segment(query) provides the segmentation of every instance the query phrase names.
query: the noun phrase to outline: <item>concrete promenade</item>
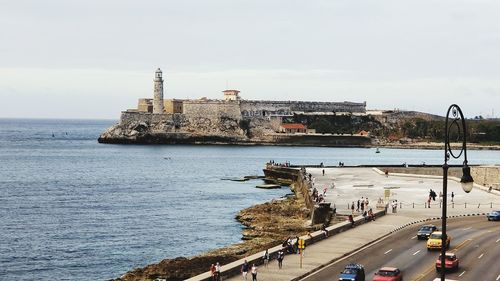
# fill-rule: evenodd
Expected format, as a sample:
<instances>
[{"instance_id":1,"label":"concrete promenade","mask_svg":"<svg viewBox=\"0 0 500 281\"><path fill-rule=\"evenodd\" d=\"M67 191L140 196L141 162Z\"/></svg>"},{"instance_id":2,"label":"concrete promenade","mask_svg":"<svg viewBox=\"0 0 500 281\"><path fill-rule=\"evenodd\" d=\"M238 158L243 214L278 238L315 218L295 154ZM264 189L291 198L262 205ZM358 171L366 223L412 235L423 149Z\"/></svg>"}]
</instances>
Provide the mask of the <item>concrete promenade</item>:
<instances>
[{"instance_id":1,"label":"concrete promenade","mask_svg":"<svg viewBox=\"0 0 500 281\"><path fill-rule=\"evenodd\" d=\"M321 194L326 186L326 201L336 207L339 214L351 214L350 205L354 202L356 208L357 200L364 196L369 198L369 206L375 210L377 199L384 198L386 188L391 191L388 201L398 200L397 213L392 213L390 207L386 216L381 217L374 221L360 225L307 246L302 261L302 268L300 268L300 256L296 254L286 255L283 264L283 268L279 270L275 255L271 259L267 268L262 265L258 265L258 281L272 281L298 280L303 276L366 245L406 226L413 223L432 219L434 224L440 224L441 212L439 194L442 189L442 179L438 177L417 175L385 175L380 171L370 168L325 168L325 175L322 168L308 168L307 172L312 174L316 187ZM458 182L449 179L448 186L448 216L481 215L496 209L500 209L500 198L498 192L489 193L476 185L472 192L468 194L463 192ZM435 201L431 201L431 209L425 206L431 187L438 195ZM242 264L243 259L227 265L223 265L222 270L238 267ZM262 256L264 252L249 256L247 260L255 260ZM188 280L204 280L210 275L207 273L202 276L194 277ZM222 280L243 280L241 274ZM451 203L451 192L455 195ZM331 190L332 181L336 187ZM247 280L252 278L249 273ZM354 212L356 217L360 212Z\"/></svg>"}]
</instances>

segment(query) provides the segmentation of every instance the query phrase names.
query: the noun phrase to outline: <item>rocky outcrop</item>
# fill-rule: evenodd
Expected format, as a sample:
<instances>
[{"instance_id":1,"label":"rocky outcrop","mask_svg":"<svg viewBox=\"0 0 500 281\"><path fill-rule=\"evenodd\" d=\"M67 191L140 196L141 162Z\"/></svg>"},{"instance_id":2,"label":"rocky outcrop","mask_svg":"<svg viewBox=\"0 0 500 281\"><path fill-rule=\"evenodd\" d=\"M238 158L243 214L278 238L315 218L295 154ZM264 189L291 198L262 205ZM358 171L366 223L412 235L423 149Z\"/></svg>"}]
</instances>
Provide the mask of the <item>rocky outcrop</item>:
<instances>
[{"instance_id":1,"label":"rocky outcrop","mask_svg":"<svg viewBox=\"0 0 500 281\"><path fill-rule=\"evenodd\" d=\"M371 138L364 136L331 135L315 134L282 134L276 133L279 125L265 118L240 119L240 118L223 114L206 116L200 115L172 114L153 114L137 112L123 112L119 123L111 127L101 134L97 141L102 143L145 144L235 144L254 145L258 144L273 145L296 145L319 146L367 146L371 145Z\"/></svg>"}]
</instances>

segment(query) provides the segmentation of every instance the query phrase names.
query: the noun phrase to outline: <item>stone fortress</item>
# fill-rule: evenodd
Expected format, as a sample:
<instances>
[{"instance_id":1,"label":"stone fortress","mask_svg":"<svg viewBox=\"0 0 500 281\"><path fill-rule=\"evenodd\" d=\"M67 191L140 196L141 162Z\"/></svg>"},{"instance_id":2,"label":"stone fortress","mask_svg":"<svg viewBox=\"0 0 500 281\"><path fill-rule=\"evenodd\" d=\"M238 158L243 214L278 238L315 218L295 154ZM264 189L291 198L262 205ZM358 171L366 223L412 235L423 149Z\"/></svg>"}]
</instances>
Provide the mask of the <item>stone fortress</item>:
<instances>
[{"instance_id":1,"label":"stone fortress","mask_svg":"<svg viewBox=\"0 0 500 281\"><path fill-rule=\"evenodd\" d=\"M121 113L120 122L107 130L100 137L98 142L111 143L255 143L271 143L289 141L288 136L283 135L284 131L280 131L283 118L292 116L297 113L308 114L366 114L366 103L344 102L279 101L245 100L240 97L238 90L223 90L223 99L164 99L164 81L162 71L158 68L155 73L153 98L140 98L136 109L129 109ZM342 144L342 140L336 139L333 144ZM315 131L310 131L311 135L307 138L310 140ZM276 134L282 132L281 136Z\"/></svg>"}]
</instances>

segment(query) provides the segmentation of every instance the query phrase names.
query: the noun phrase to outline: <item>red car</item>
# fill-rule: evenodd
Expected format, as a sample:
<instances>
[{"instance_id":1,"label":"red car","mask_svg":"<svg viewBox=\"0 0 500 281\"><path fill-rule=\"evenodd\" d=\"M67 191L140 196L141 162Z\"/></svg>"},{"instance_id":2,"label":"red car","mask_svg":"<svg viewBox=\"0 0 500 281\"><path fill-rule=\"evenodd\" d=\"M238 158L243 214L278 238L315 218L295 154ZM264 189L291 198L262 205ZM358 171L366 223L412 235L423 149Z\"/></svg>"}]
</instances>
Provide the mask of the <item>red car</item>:
<instances>
[{"instance_id":1,"label":"red car","mask_svg":"<svg viewBox=\"0 0 500 281\"><path fill-rule=\"evenodd\" d=\"M453 253L446 253L445 256L445 269L448 270L458 270L459 264L459 260L457 256ZM439 271L441 270L441 254L438 259L436 261L436 270Z\"/></svg>"},{"instance_id":2,"label":"red car","mask_svg":"<svg viewBox=\"0 0 500 281\"><path fill-rule=\"evenodd\" d=\"M372 280L375 281L402 281L403 279L403 274L398 268L392 267L382 267L374 276Z\"/></svg>"}]
</instances>

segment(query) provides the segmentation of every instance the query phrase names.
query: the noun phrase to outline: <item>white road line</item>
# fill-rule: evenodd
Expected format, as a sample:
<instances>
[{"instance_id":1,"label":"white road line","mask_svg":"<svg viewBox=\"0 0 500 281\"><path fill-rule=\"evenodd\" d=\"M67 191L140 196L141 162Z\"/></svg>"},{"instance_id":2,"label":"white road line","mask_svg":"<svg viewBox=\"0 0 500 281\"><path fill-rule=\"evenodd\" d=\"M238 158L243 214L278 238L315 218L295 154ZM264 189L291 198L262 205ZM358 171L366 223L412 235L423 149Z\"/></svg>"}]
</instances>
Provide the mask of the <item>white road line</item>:
<instances>
[{"instance_id":1,"label":"white road line","mask_svg":"<svg viewBox=\"0 0 500 281\"><path fill-rule=\"evenodd\" d=\"M499 238L497 241L496 239L496 243L498 243L500 240Z\"/></svg>"},{"instance_id":2,"label":"white road line","mask_svg":"<svg viewBox=\"0 0 500 281\"><path fill-rule=\"evenodd\" d=\"M465 274L466 271L464 271L458 276L460 277Z\"/></svg>"},{"instance_id":3,"label":"white road line","mask_svg":"<svg viewBox=\"0 0 500 281\"><path fill-rule=\"evenodd\" d=\"M472 228L473 227L469 227L467 228L462 229L464 230L468 230Z\"/></svg>"},{"instance_id":4,"label":"white road line","mask_svg":"<svg viewBox=\"0 0 500 281\"><path fill-rule=\"evenodd\" d=\"M412 254L415 255L419 253L421 251L419 250L416 252Z\"/></svg>"},{"instance_id":5,"label":"white road line","mask_svg":"<svg viewBox=\"0 0 500 281\"><path fill-rule=\"evenodd\" d=\"M418 237L417 236L414 236L410 239L414 239Z\"/></svg>"},{"instance_id":6,"label":"white road line","mask_svg":"<svg viewBox=\"0 0 500 281\"><path fill-rule=\"evenodd\" d=\"M498 275L496 279L496 281L500 280L500 275Z\"/></svg>"},{"instance_id":7,"label":"white road line","mask_svg":"<svg viewBox=\"0 0 500 281\"><path fill-rule=\"evenodd\" d=\"M383 254L387 254L393 250L391 249L387 251Z\"/></svg>"},{"instance_id":8,"label":"white road line","mask_svg":"<svg viewBox=\"0 0 500 281\"><path fill-rule=\"evenodd\" d=\"M477 258L480 259L483 257L484 253L483 253Z\"/></svg>"}]
</instances>

